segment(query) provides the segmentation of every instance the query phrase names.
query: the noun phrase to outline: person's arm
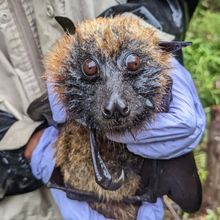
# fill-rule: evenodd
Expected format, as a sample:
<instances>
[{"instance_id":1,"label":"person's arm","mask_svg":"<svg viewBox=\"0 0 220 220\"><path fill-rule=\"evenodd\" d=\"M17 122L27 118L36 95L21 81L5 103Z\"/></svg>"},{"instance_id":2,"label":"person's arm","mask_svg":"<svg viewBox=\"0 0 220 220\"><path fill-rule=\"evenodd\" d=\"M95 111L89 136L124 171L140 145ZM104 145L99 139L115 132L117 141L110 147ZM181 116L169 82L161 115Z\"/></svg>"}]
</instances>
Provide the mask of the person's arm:
<instances>
[{"instance_id":1,"label":"person's arm","mask_svg":"<svg viewBox=\"0 0 220 220\"><path fill-rule=\"evenodd\" d=\"M33 174L31 172L29 165L28 160L26 160L31 154L32 149L34 149L37 144L42 132L41 130L37 130L29 139L28 143L24 146L22 146L18 149L12 149L0 150L0 169L1 173L0 184L0 200L9 195L14 195L26 193L34 190L42 186L42 183L34 178ZM10 128L17 120L11 113L1 110L0 111L0 141L5 136L7 132ZM13 187L16 183L17 187Z\"/></svg>"},{"instance_id":2,"label":"person's arm","mask_svg":"<svg viewBox=\"0 0 220 220\"><path fill-rule=\"evenodd\" d=\"M128 133L122 136L109 136L110 139L114 141L127 144L129 151L147 158L158 159L167 159L180 156L191 151L200 141L205 128L205 114L199 99L191 76L187 70L180 64L176 60L172 60L172 65L173 67L171 75L173 80L173 85L172 92L173 98L170 104L169 111L168 113L158 113L155 119L152 123L146 124L145 127L136 132Z\"/></svg>"}]
</instances>

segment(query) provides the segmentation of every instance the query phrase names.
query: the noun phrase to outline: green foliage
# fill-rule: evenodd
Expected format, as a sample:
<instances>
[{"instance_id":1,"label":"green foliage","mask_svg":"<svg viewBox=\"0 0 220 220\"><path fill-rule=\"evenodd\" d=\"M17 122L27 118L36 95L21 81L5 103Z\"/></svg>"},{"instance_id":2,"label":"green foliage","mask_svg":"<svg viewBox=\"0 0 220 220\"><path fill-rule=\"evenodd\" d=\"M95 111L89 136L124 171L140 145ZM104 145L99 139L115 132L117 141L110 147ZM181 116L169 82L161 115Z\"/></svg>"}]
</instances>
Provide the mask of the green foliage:
<instances>
[{"instance_id":1,"label":"green foliage","mask_svg":"<svg viewBox=\"0 0 220 220\"><path fill-rule=\"evenodd\" d=\"M220 88L217 88L216 83L217 80L220 80L220 10L220 0L201 0L192 20L186 37L186 41L192 41L193 43L192 47L187 47L184 51L184 57L185 65L191 73L195 83L201 100L205 109L207 117L207 122L211 121L210 120L210 107L213 105L220 105ZM206 154L203 150L207 144L207 131L206 135L203 141L198 148L194 151L197 164L201 181L204 182L207 176L206 161ZM220 220L220 208L219 208L215 210L207 210L207 215L205 216L205 220ZM185 219L188 219L189 215L188 214L184 214Z\"/></svg>"},{"instance_id":2,"label":"green foliage","mask_svg":"<svg viewBox=\"0 0 220 220\"><path fill-rule=\"evenodd\" d=\"M201 4L204 9L208 9L212 11L220 11L220 0L205 0L201 1Z\"/></svg>"},{"instance_id":3,"label":"green foliage","mask_svg":"<svg viewBox=\"0 0 220 220\"><path fill-rule=\"evenodd\" d=\"M207 214L205 218L205 220L219 220L220 218L220 207L215 210L214 211L210 209L207 210Z\"/></svg>"},{"instance_id":4,"label":"green foliage","mask_svg":"<svg viewBox=\"0 0 220 220\"><path fill-rule=\"evenodd\" d=\"M196 12L194 17L191 23L186 39L188 41L192 41L193 45L185 49L184 53L185 63L186 66L192 74L194 80L197 87L198 92L204 107L206 108L207 112L209 112L209 107L213 105L220 105L220 88L217 89L215 83L220 77L220 14L216 12L212 12L208 10L205 10L202 3ZM220 7L220 1L218 0L219 4Z\"/></svg>"},{"instance_id":5,"label":"green foliage","mask_svg":"<svg viewBox=\"0 0 220 220\"><path fill-rule=\"evenodd\" d=\"M211 121L210 120L210 107L213 105L220 105L220 89L216 87L216 81L220 79L220 13L216 11L220 10L220 0L202 0L196 11L192 20L186 37L186 41L192 41L194 45L187 47L184 51L184 57L185 65L191 73L195 83L201 100L205 109L207 117L207 122ZM196 158L196 162L198 167L200 177L203 183L205 180L207 175L206 164L206 154L202 150L203 146L202 145L206 145L207 139L206 137L203 142L195 151Z\"/></svg>"},{"instance_id":6,"label":"green foliage","mask_svg":"<svg viewBox=\"0 0 220 220\"><path fill-rule=\"evenodd\" d=\"M194 152L196 162L198 169L199 167L198 172L202 183L204 183L204 182L206 179L208 173L206 167L206 153L202 151L201 150L201 145L200 148L196 148Z\"/></svg>"}]
</instances>

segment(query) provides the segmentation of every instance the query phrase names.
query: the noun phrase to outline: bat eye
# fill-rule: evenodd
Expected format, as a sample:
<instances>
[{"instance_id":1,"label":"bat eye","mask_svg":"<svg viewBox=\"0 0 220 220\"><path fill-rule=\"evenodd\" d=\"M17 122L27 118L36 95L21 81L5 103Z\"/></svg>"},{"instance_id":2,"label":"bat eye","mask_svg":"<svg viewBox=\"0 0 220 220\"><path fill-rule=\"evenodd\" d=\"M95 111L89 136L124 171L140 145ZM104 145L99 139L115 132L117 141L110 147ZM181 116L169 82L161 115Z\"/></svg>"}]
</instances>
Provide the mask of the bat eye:
<instances>
[{"instance_id":1,"label":"bat eye","mask_svg":"<svg viewBox=\"0 0 220 220\"><path fill-rule=\"evenodd\" d=\"M97 63L93 60L89 58L85 60L82 65L82 70L84 74L88 76L92 76L98 73L98 67Z\"/></svg>"},{"instance_id":2,"label":"bat eye","mask_svg":"<svg viewBox=\"0 0 220 220\"><path fill-rule=\"evenodd\" d=\"M125 61L127 69L130 71L135 71L139 69L141 63L140 59L137 55L133 54L131 54L126 57L126 61Z\"/></svg>"}]
</instances>

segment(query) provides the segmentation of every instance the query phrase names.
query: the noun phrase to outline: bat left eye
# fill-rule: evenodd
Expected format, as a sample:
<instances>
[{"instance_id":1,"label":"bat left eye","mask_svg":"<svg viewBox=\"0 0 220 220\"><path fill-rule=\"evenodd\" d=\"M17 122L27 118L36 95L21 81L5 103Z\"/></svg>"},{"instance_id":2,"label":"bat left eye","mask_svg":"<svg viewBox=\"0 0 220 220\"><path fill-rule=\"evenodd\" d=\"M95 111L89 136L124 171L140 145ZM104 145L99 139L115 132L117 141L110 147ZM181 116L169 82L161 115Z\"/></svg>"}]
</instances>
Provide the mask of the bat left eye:
<instances>
[{"instance_id":1,"label":"bat left eye","mask_svg":"<svg viewBox=\"0 0 220 220\"><path fill-rule=\"evenodd\" d=\"M135 71L139 69L140 67L141 62L139 57L138 56L134 54L131 54L127 56L125 62L126 66L129 71Z\"/></svg>"},{"instance_id":2,"label":"bat left eye","mask_svg":"<svg viewBox=\"0 0 220 220\"><path fill-rule=\"evenodd\" d=\"M97 63L93 60L89 58L90 59L87 59L83 62L82 67L82 69L83 73L87 75L88 76L92 76L97 74L98 72L98 67Z\"/></svg>"}]
</instances>

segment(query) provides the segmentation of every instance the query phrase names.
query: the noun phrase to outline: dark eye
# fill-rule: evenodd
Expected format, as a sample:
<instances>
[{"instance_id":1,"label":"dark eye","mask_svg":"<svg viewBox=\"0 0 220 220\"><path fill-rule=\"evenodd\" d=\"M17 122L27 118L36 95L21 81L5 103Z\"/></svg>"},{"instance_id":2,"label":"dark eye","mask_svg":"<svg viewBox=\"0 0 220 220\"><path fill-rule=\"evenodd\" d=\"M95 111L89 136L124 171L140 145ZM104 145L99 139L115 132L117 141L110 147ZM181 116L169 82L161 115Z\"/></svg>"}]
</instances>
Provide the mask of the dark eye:
<instances>
[{"instance_id":1,"label":"dark eye","mask_svg":"<svg viewBox=\"0 0 220 220\"><path fill-rule=\"evenodd\" d=\"M98 67L97 63L93 60L89 58L85 60L82 65L82 69L83 73L87 75L88 76L92 76L97 74L98 72Z\"/></svg>"},{"instance_id":2,"label":"dark eye","mask_svg":"<svg viewBox=\"0 0 220 220\"><path fill-rule=\"evenodd\" d=\"M129 54L131 55L128 55L125 62L126 64L127 69L130 71L135 71L139 69L141 63L140 59L137 55L133 54Z\"/></svg>"}]
</instances>

